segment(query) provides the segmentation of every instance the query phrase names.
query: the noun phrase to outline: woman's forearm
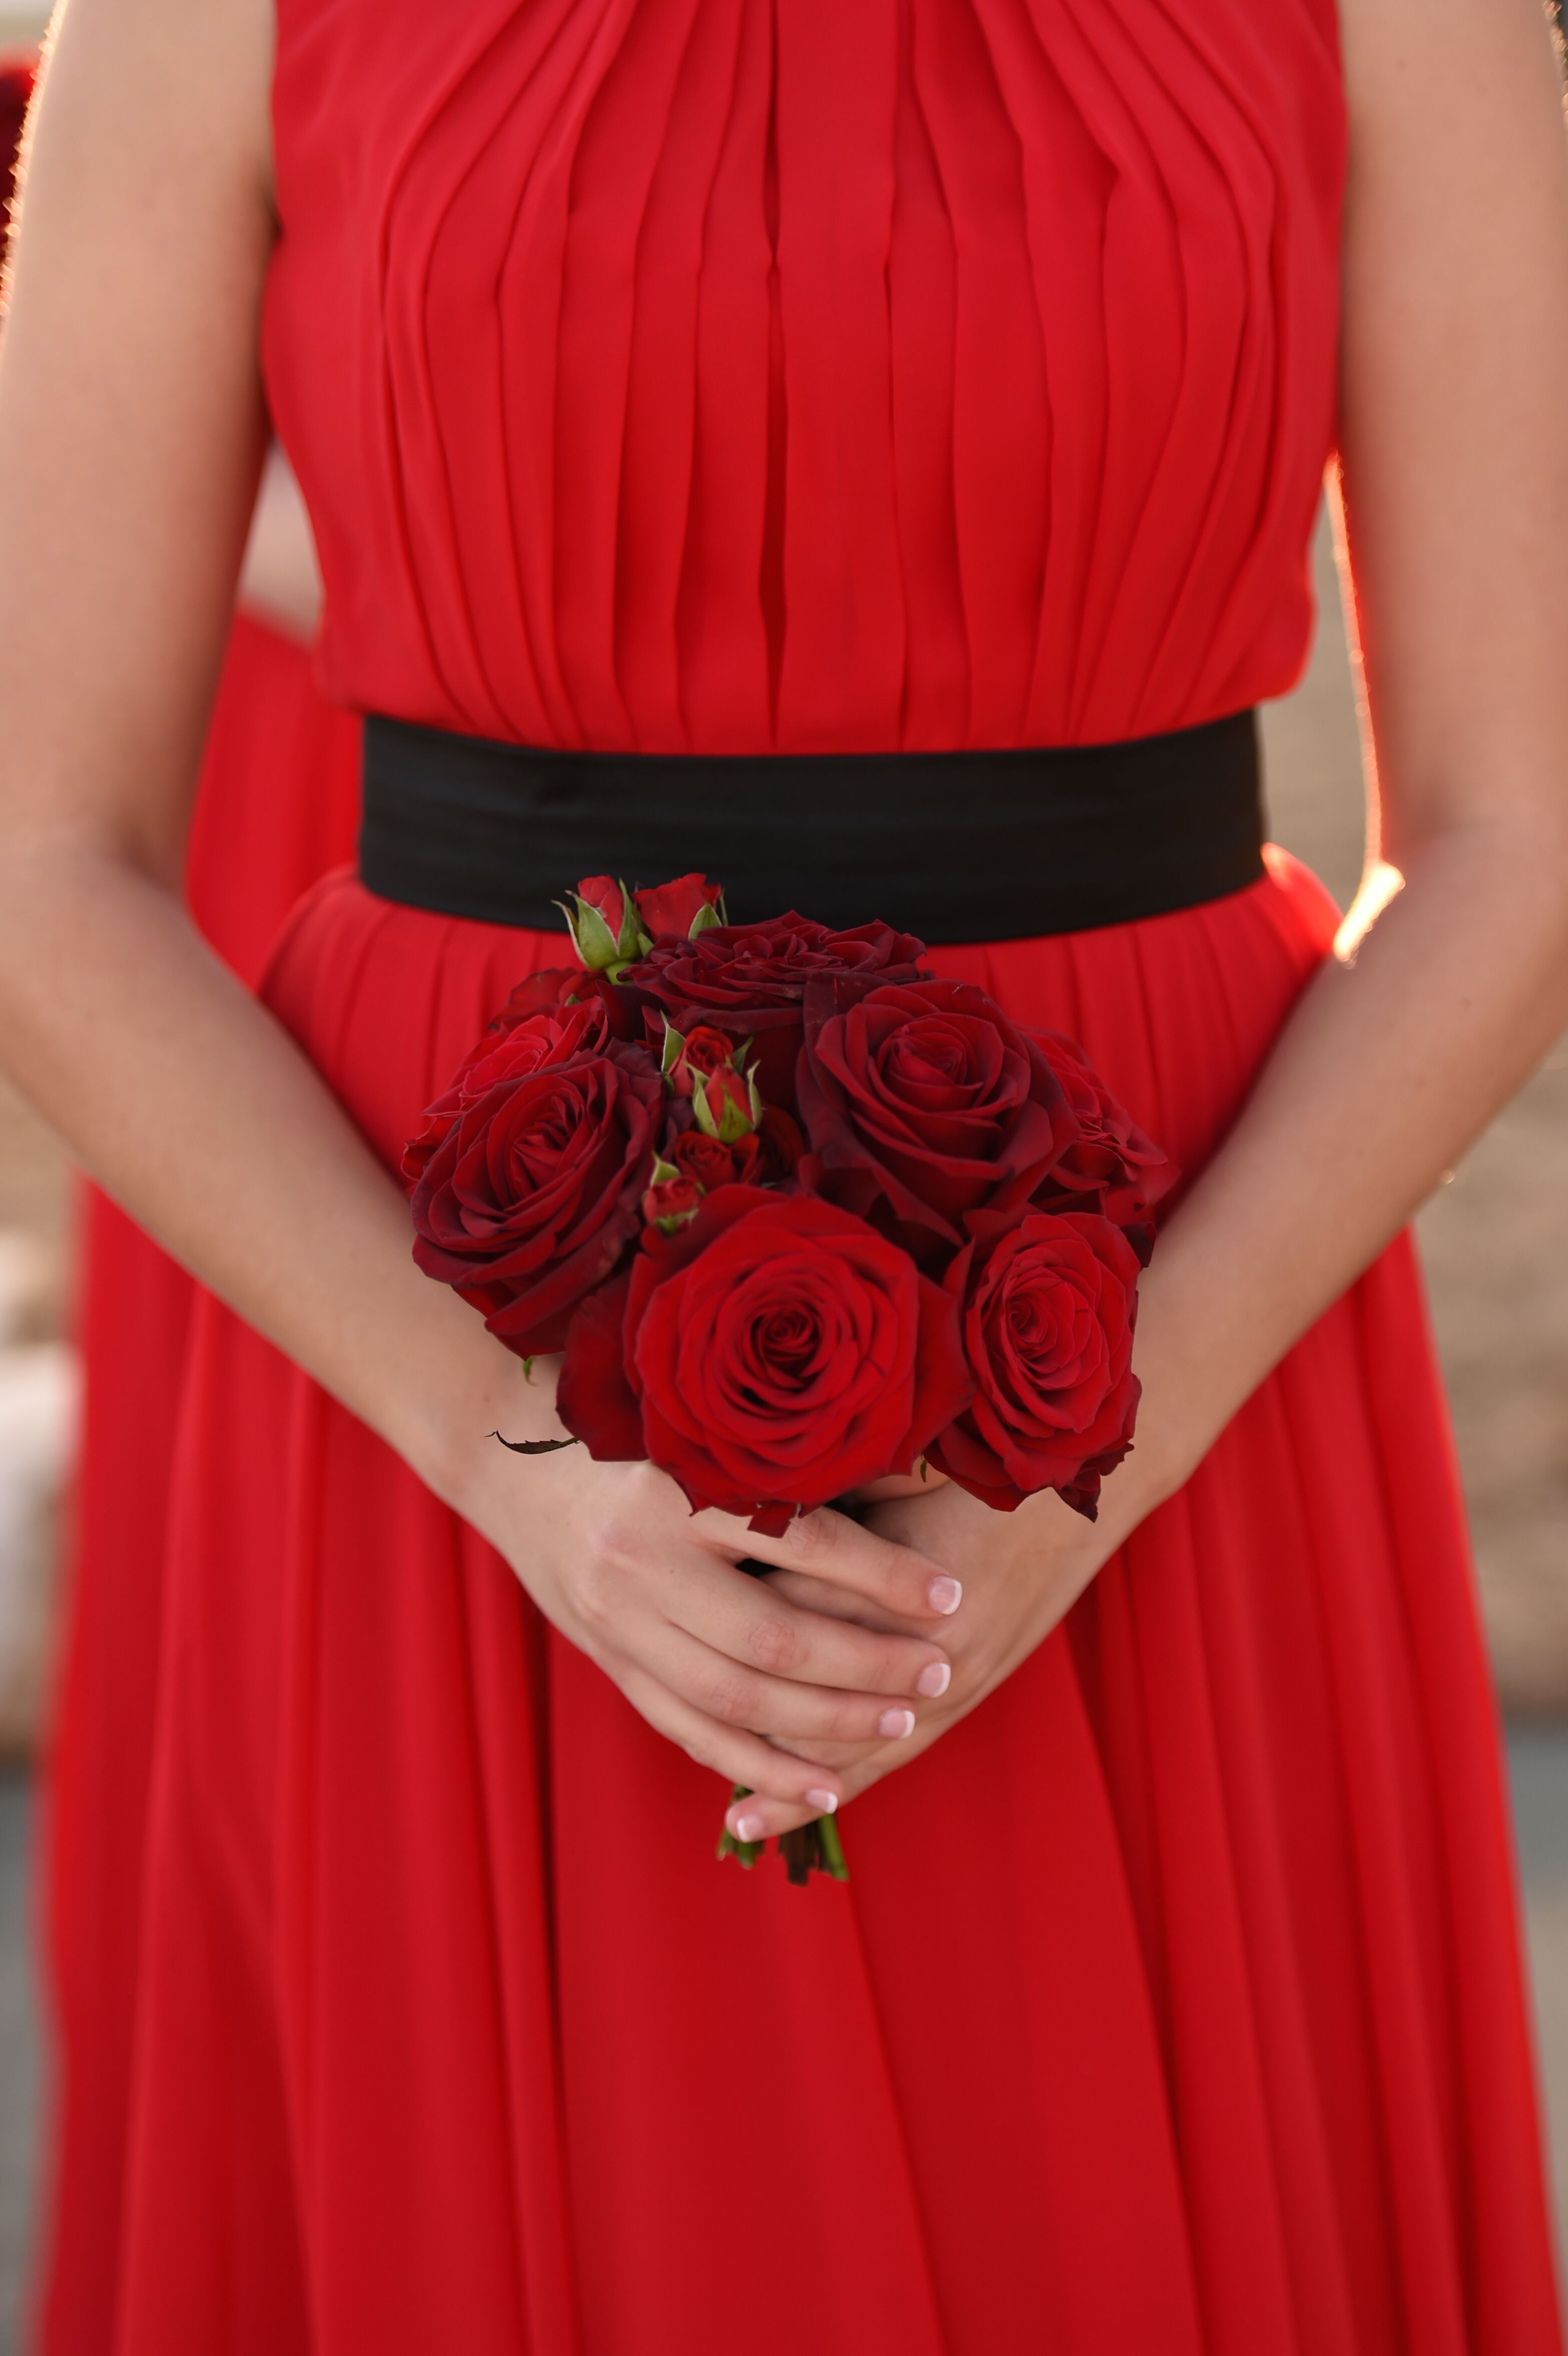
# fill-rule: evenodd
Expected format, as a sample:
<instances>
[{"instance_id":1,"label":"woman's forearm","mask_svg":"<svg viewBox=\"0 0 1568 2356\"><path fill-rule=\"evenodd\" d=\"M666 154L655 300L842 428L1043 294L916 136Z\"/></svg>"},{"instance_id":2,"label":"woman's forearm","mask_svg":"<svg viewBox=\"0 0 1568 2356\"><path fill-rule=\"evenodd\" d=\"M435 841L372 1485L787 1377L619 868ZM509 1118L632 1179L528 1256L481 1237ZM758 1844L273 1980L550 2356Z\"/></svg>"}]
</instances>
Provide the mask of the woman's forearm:
<instances>
[{"instance_id":1,"label":"woman's forearm","mask_svg":"<svg viewBox=\"0 0 1568 2356\"><path fill-rule=\"evenodd\" d=\"M520 1363L492 1340L470 1309L414 1269L405 1201L293 1042L205 948L168 892L106 852L71 843L13 848L0 870L0 1033L5 1066L96 1177L182 1261L395 1447L442 1493L453 1496L483 1435L501 1421L508 1431L554 1429L548 1383L527 1384Z\"/></svg>"},{"instance_id":2,"label":"woman's forearm","mask_svg":"<svg viewBox=\"0 0 1568 2356\"><path fill-rule=\"evenodd\" d=\"M1452 829L1407 853L1407 879L1346 958L1330 960L1302 996L1232 1133L1165 1228L1142 1288L1136 1363L1146 1389L1138 1451L1126 1468L1122 1514L1133 1519L1179 1483L1269 1369L1393 1236L1544 1053L1568 1016L1568 827L1550 819Z\"/></svg>"}]
</instances>

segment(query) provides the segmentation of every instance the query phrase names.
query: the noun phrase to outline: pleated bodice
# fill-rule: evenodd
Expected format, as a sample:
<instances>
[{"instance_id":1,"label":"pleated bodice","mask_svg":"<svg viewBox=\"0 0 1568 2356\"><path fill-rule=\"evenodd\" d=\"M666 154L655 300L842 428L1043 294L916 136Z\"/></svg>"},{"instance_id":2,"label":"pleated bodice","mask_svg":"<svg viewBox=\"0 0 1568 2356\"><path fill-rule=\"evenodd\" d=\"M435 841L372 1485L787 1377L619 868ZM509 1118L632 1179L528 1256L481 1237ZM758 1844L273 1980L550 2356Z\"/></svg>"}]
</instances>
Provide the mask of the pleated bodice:
<instances>
[{"instance_id":1,"label":"pleated bodice","mask_svg":"<svg viewBox=\"0 0 1568 2356\"><path fill-rule=\"evenodd\" d=\"M263 351L272 405L311 507L328 586L327 677L343 701L439 725L535 744L667 752L858 750L1089 742L1186 727L1283 690L1300 667L1311 623L1305 544L1333 426L1343 112L1333 0L484 0L455 12L415 0L282 0L274 108L281 240L267 294Z\"/></svg>"}]
</instances>

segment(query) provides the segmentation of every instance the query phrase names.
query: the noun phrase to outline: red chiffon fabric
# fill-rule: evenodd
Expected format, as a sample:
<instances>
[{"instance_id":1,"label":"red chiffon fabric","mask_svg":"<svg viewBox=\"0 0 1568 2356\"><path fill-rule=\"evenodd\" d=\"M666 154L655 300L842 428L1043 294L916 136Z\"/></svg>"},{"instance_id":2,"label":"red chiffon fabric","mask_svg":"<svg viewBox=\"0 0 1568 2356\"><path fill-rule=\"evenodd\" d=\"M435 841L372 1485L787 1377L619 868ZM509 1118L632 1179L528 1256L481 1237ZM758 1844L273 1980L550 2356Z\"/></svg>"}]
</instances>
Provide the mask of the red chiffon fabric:
<instances>
[{"instance_id":1,"label":"red chiffon fabric","mask_svg":"<svg viewBox=\"0 0 1568 2356\"><path fill-rule=\"evenodd\" d=\"M845 1812L851 1883L800 1890L713 1861L723 1791L542 1625L513 1575L356 1421L209 1299L198 1304L172 1489L114 2356L1560 2356L1498 1753L1444 1422L1410 1246L1402 1241L1320 1322L1036 1656L939 1746ZM941 746L1110 739L1203 721L1288 685L1306 641L1308 530L1332 432L1344 118L1331 0L282 0L274 107L280 220L263 336L270 398L310 504L328 592L328 669L347 701L507 739L667 751ZM1332 910L1291 864L1213 906L1097 933L941 954L1022 1020L1073 1032L1145 1126L1195 1172L1219 1141L1331 933ZM270 966L267 997L388 1162L512 983L564 944L387 905L342 876L310 897Z\"/></svg>"},{"instance_id":2,"label":"red chiffon fabric","mask_svg":"<svg viewBox=\"0 0 1568 2356\"><path fill-rule=\"evenodd\" d=\"M268 292L264 349L271 407L310 507L327 585L326 675L349 703L492 736L596 749L799 751L1079 742L1171 729L1233 712L1293 682L1311 626L1306 548L1333 428L1343 118L1334 0L474 0L455 15L416 0L281 0L274 117L281 239Z\"/></svg>"},{"instance_id":3,"label":"red chiffon fabric","mask_svg":"<svg viewBox=\"0 0 1568 2356\"><path fill-rule=\"evenodd\" d=\"M188 1276L94 1187L83 1189L79 1326L86 1384L60 1683L50 1733L45 1875L58 2079L48 2233L40 2270L40 2345L52 2356L100 2356L113 2346L141 1915L143 1855L161 1644L168 1488L195 1288ZM359 724L321 699L306 650L242 616L234 624L209 732L188 863L188 892L196 921L234 969L253 986L284 916L307 886L350 854L358 800Z\"/></svg>"},{"instance_id":4,"label":"red chiffon fabric","mask_svg":"<svg viewBox=\"0 0 1568 2356\"><path fill-rule=\"evenodd\" d=\"M1290 1355L1185 1488L1105 1569L1063 1629L942 1744L847 1810L851 1882L805 1890L713 1862L723 1792L542 1623L510 1571L368 1433L230 1314L203 1301L177 1478L160 1752L149 1873L122 2356L367 2356L435 2349L541 2356L998 2356L1046 2348L1089 2356L1550 2356L1558 2344L1497 1748L1441 1402L1410 1247L1400 1241ZM941 952L940 969L983 981L1018 1019L1074 1031L1130 1108L1194 1170L1212 1149L1330 934L1334 914L1313 880L1282 858L1270 882L1199 911L1074 937ZM306 904L274 964L267 995L388 1159L489 1011L561 942L390 907L343 877Z\"/></svg>"}]
</instances>

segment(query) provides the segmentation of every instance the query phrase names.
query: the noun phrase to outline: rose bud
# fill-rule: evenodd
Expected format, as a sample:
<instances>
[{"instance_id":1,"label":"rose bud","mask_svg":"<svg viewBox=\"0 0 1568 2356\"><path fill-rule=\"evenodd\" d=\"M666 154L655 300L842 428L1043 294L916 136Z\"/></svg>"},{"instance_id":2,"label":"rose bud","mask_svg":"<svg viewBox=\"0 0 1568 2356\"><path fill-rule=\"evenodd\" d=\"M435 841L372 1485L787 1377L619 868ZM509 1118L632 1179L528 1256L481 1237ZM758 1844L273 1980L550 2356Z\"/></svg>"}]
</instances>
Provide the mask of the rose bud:
<instances>
[{"instance_id":1,"label":"rose bud","mask_svg":"<svg viewBox=\"0 0 1568 2356\"><path fill-rule=\"evenodd\" d=\"M611 876L583 878L573 896L575 913L562 905L577 954L590 971L610 971L644 954L651 945L640 926L634 898Z\"/></svg>"},{"instance_id":2,"label":"rose bud","mask_svg":"<svg viewBox=\"0 0 1568 2356\"><path fill-rule=\"evenodd\" d=\"M667 1023L660 1068L673 1095L690 1101L697 1128L704 1134L731 1145L755 1130L763 1110L754 1077L737 1065L730 1039L714 1027L698 1026L686 1037Z\"/></svg>"},{"instance_id":3,"label":"rose bud","mask_svg":"<svg viewBox=\"0 0 1568 2356\"><path fill-rule=\"evenodd\" d=\"M725 1183L758 1183L764 1155L759 1136L752 1132L728 1144L694 1128L675 1137L666 1148L671 1163L682 1176L695 1181L704 1193L711 1193Z\"/></svg>"},{"instance_id":4,"label":"rose bud","mask_svg":"<svg viewBox=\"0 0 1568 2356\"><path fill-rule=\"evenodd\" d=\"M660 1158L653 1164L652 1182L642 1198L641 1209L644 1222L667 1237L676 1234L695 1215L707 1189L698 1179Z\"/></svg>"},{"instance_id":5,"label":"rose bud","mask_svg":"<svg viewBox=\"0 0 1568 2356\"><path fill-rule=\"evenodd\" d=\"M725 1033L712 1026L699 1025L684 1035L666 1022L662 1027L661 1068L671 1095L687 1099L695 1096L702 1082L736 1062L736 1044Z\"/></svg>"},{"instance_id":6,"label":"rose bud","mask_svg":"<svg viewBox=\"0 0 1568 2356\"><path fill-rule=\"evenodd\" d=\"M693 1098L693 1110L700 1131L726 1144L734 1144L753 1133L763 1110L754 1083L730 1065L714 1072L706 1079Z\"/></svg>"},{"instance_id":7,"label":"rose bud","mask_svg":"<svg viewBox=\"0 0 1568 2356\"><path fill-rule=\"evenodd\" d=\"M695 872L657 887L639 889L633 895L643 930L654 940L667 938L687 940L725 923L723 889Z\"/></svg>"}]
</instances>

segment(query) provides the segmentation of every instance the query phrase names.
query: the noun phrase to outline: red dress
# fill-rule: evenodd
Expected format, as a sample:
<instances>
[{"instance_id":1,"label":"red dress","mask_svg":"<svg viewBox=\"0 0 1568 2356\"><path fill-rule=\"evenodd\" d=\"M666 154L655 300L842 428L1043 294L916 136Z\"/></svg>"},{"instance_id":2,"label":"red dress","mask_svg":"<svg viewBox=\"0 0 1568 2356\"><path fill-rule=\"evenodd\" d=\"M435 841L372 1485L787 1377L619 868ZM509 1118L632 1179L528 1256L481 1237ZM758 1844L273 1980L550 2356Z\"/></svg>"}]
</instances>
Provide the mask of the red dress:
<instances>
[{"instance_id":1,"label":"red dress","mask_svg":"<svg viewBox=\"0 0 1568 2356\"><path fill-rule=\"evenodd\" d=\"M852 1881L802 1891L712 1861L722 1791L542 1623L509 1570L367 1432L229 1313L202 1301L174 1484L118 2356L1555 2356L1559 2345L1497 1744L1447 1434L1412 1251L1402 1240L1320 1322L1040 1650L961 1728L847 1811ZM311 508L328 590L328 669L345 701L450 728L571 746L782 751L1074 742L1182 727L1286 688L1308 633L1307 537L1333 425L1343 110L1331 0L477 0L460 17L412 0L282 0L275 111L281 237L264 314L269 396ZM1326 895L1287 860L1246 893L1138 926L940 954L1023 1018L1078 1033L1113 1088L1192 1171L1219 1141L1332 931ZM340 877L310 896L270 966L268 999L388 1159L508 987L561 941L392 907Z\"/></svg>"},{"instance_id":2,"label":"red dress","mask_svg":"<svg viewBox=\"0 0 1568 2356\"><path fill-rule=\"evenodd\" d=\"M156 1705L169 1481L196 1286L188 1276L95 1187L83 1188L79 1329L86 1393L60 1675L49 1741L44 1869L57 2089L50 2142L48 2224L39 2271L41 2345L48 2356L99 2356L113 2345L136 1997L143 1853ZM351 857L359 795L359 724L319 696L306 649L243 615L234 621L209 732L187 864L189 905L205 935L248 984L259 980L268 946L295 900L328 869Z\"/></svg>"}]
</instances>

